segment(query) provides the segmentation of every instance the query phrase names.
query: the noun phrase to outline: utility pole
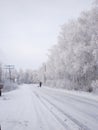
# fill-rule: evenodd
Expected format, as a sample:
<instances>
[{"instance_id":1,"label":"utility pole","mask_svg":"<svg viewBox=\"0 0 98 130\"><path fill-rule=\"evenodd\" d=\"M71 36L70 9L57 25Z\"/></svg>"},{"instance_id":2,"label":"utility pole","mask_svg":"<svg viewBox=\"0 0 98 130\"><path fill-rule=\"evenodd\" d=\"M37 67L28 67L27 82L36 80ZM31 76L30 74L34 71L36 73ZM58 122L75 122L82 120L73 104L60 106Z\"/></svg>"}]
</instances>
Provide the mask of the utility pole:
<instances>
[{"instance_id":1,"label":"utility pole","mask_svg":"<svg viewBox=\"0 0 98 130\"><path fill-rule=\"evenodd\" d=\"M44 62L43 67L43 72L44 70L43 75L43 80L45 85L46 81L46 64Z\"/></svg>"},{"instance_id":2,"label":"utility pole","mask_svg":"<svg viewBox=\"0 0 98 130\"><path fill-rule=\"evenodd\" d=\"M9 79L11 83L12 77L12 70L14 70L14 65L5 65L5 68L4 69L8 70L9 75Z\"/></svg>"},{"instance_id":3,"label":"utility pole","mask_svg":"<svg viewBox=\"0 0 98 130\"><path fill-rule=\"evenodd\" d=\"M0 96L1 98L3 86L2 79L2 67L0 63ZM0 125L0 130L1 130L1 126Z\"/></svg>"}]
</instances>

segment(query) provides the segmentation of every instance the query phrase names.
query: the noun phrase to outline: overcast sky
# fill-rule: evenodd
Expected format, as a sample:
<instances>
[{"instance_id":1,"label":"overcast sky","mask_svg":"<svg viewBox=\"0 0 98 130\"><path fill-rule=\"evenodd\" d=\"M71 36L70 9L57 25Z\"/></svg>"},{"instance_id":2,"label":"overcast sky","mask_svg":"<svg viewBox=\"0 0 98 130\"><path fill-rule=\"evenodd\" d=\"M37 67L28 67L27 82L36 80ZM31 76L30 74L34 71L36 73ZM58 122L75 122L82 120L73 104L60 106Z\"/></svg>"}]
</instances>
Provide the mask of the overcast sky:
<instances>
[{"instance_id":1,"label":"overcast sky","mask_svg":"<svg viewBox=\"0 0 98 130\"><path fill-rule=\"evenodd\" d=\"M63 24L71 19L75 19L79 16L81 11L87 10L91 8L91 5L93 0L0 0L0 61L4 64L11 64L16 66L16 68L20 68L27 69L27 68L34 69L38 69L41 65L41 64L47 60L47 55L49 47L50 48L55 44L57 43L57 37L59 33L60 27Z\"/></svg>"}]
</instances>

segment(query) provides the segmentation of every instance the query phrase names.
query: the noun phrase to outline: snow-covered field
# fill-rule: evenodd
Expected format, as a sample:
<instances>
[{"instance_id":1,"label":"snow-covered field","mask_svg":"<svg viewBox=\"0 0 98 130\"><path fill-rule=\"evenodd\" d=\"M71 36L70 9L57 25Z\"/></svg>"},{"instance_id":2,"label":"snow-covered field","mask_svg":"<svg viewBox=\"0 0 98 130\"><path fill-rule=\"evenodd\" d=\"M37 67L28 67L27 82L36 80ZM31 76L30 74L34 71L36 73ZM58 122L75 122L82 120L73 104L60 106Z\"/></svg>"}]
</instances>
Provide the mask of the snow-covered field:
<instances>
[{"instance_id":1,"label":"snow-covered field","mask_svg":"<svg viewBox=\"0 0 98 130\"><path fill-rule=\"evenodd\" d=\"M0 99L0 120L1 130L98 130L98 96L93 96L95 95L80 92L80 93L75 92L71 92L60 90L44 87L39 88L33 85L23 85L19 87L19 89L6 93L4 93Z\"/></svg>"}]
</instances>

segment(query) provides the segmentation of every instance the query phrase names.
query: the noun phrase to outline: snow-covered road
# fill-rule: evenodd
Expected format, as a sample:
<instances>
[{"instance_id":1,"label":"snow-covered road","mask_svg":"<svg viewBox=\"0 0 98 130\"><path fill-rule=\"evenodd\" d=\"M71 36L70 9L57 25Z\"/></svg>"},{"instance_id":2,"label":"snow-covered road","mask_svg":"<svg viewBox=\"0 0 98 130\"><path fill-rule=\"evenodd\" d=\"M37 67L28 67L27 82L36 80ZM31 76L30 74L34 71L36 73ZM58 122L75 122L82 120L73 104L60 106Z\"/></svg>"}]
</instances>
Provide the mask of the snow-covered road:
<instances>
[{"instance_id":1,"label":"snow-covered road","mask_svg":"<svg viewBox=\"0 0 98 130\"><path fill-rule=\"evenodd\" d=\"M36 87L33 85L22 85L18 89L11 92L5 93L0 99L0 120L1 130L98 130L98 101L96 100L90 99L75 95L66 93L62 91L57 90L43 87L41 88Z\"/></svg>"}]
</instances>

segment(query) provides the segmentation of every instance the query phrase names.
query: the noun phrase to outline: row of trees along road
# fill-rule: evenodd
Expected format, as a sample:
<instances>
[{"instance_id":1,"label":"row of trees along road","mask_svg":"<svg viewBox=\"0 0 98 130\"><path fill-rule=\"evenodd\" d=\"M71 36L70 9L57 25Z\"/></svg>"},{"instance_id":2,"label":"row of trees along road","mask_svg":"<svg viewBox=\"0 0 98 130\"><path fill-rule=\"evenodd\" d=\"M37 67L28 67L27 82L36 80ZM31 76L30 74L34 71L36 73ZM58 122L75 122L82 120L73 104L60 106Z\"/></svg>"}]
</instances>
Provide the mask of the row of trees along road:
<instances>
[{"instance_id":1,"label":"row of trees along road","mask_svg":"<svg viewBox=\"0 0 98 130\"><path fill-rule=\"evenodd\" d=\"M98 0L97 0L93 6L92 9L86 12L82 12L80 17L76 20L73 20L68 23L65 23L62 27L58 37L58 43L51 48L49 56L47 63L46 62L44 67L44 65L39 69L40 78L45 77L45 83L51 86L61 87L63 88L81 90L88 91L92 91L94 82L97 82L98 78Z\"/></svg>"},{"instance_id":2,"label":"row of trees along road","mask_svg":"<svg viewBox=\"0 0 98 130\"><path fill-rule=\"evenodd\" d=\"M9 65L3 66L5 65L0 64L0 84L3 84L4 85L3 90L3 91L7 91L15 89L17 86L17 84L21 84L25 83L28 84L35 83L39 83L38 72L35 70L28 69L24 71L24 70L21 69L17 71L13 65Z\"/></svg>"}]
</instances>

